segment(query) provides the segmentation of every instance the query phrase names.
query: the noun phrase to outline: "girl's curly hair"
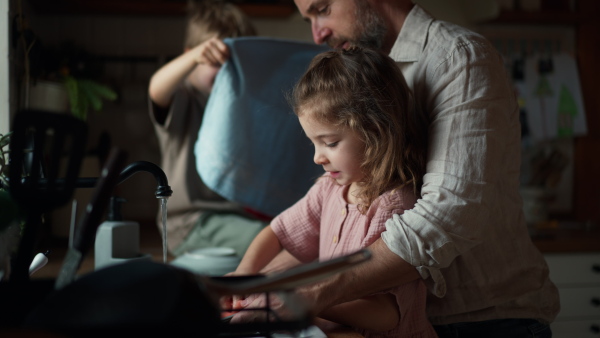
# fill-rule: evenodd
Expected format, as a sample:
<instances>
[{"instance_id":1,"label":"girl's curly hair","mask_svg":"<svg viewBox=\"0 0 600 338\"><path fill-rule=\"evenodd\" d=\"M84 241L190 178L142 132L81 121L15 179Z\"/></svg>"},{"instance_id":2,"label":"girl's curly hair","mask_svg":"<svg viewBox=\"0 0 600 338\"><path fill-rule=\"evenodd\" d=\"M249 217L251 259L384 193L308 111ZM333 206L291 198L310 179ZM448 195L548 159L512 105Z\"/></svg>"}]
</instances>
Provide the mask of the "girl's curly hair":
<instances>
[{"instance_id":1,"label":"girl's curly hair","mask_svg":"<svg viewBox=\"0 0 600 338\"><path fill-rule=\"evenodd\" d=\"M357 197L361 199L361 211L366 212L373 201L384 192L410 184L418 196L425 170L428 121L427 116L415 109L412 93L396 63L389 57L376 50L354 47L347 50L334 50L319 54L312 61L308 69L293 90L291 100L296 115L301 116L307 111L318 121L333 124L341 128L350 128L357 133L365 145L364 160L361 167L365 175L364 182L360 182L362 191Z\"/></svg>"}]
</instances>

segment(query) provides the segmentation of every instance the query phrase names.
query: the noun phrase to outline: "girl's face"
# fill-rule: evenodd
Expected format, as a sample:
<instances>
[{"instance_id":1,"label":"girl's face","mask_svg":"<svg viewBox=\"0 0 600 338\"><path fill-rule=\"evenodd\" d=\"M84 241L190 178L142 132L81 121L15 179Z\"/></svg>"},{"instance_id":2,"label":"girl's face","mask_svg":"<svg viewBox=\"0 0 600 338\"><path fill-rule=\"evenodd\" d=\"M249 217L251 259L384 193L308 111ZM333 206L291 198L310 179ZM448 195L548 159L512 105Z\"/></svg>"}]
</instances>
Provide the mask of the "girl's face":
<instances>
[{"instance_id":1,"label":"girl's face","mask_svg":"<svg viewBox=\"0 0 600 338\"><path fill-rule=\"evenodd\" d=\"M306 112L299 117L300 123L306 134L313 144L315 148L314 162L319 165L322 165L325 171L340 185L346 185L359 182L363 179L364 175L360 167L364 157L364 143L361 141L356 133L348 128L342 128L326 123L324 123L310 117L311 113Z\"/></svg>"}]
</instances>

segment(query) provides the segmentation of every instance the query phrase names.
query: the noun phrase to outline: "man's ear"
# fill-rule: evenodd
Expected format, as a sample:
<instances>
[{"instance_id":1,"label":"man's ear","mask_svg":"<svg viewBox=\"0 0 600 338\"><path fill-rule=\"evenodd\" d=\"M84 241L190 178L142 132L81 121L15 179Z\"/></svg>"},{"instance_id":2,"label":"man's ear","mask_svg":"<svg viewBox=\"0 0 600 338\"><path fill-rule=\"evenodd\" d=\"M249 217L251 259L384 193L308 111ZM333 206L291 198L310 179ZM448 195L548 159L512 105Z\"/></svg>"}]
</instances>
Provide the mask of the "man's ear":
<instances>
[{"instance_id":1,"label":"man's ear","mask_svg":"<svg viewBox=\"0 0 600 338\"><path fill-rule=\"evenodd\" d=\"M185 47L184 49L184 53L189 51L192 49L188 47Z\"/></svg>"}]
</instances>

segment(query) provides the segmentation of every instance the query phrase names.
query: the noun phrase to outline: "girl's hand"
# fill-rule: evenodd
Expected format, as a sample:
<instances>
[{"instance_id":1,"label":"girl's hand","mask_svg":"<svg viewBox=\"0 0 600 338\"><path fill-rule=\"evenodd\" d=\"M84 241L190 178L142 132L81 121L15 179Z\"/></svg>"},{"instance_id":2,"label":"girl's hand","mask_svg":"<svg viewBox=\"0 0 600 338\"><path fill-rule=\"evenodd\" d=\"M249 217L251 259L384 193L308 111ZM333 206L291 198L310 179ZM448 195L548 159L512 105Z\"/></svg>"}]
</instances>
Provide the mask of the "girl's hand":
<instances>
[{"instance_id":1,"label":"girl's hand","mask_svg":"<svg viewBox=\"0 0 600 338\"><path fill-rule=\"evenodd\" d=\"M269 298L268 309L269 321L287 321L297 319L306 314L307 309L302 299L297 298L293 293L272 292L267 294ZM264 293L250 295L239 304L245 309L249 311L238 311L231 319L230 323L246 323L267 322L267 312L263 309L267 308L267 295ZM257 310L250 310L252 309L259 309Z\"/></svg>"},{"instance_id":2,"label":"girl's hand","mask_svg":"<svg viewBox=\"0 0 600 338\"><path fill-rule=\"evenodd\" d=\"M197 64L201 64L208 65L215 67L219 67L227 61L229 57L229 49L225 43L220 39L216 35L208 40L189 51L194 55L194 58Z\"/></svg>"},{"instance_id":3,"label":"girl's hand","mask_svg":"<svg viewBox=\"0 0 600 338\"><path fill-rule=\"evenodd\" d=\"M231 309L234 311L222 311L221 318L229 317L240 311L235 311L243 308L243 304L246 297L245 295L228 295L220 298L220 303L221 309ZM239 276L245 274L236 271L225 274L225 276Z\"/></svg>"},{"instance_id":4,"label":"girl's hand","mask_svg":"<svg viewBox=\"0 0 600 338\"><path fill-rule=\"evenodd\" d=\"M230 316L240 311L235 311L243 308L241 304L243 302L240 300L236 300L234 296L224 296L220 298L220 305L222 309L233 309L233 311L222 311L221 314L221 318L229 317Z\"/></svg>"}]
</instances>

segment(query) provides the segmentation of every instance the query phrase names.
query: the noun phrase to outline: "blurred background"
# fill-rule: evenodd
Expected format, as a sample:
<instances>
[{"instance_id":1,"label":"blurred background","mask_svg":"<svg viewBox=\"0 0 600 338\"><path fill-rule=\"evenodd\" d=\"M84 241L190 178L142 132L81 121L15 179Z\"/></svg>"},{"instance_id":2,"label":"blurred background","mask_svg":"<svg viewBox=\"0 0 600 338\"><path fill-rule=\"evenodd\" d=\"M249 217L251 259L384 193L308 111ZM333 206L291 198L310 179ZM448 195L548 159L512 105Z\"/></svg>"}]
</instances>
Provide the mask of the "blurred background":
<instances>
[{"instance_id":1,"label":"blurred background","mask_svg":"<svg viewBox=\"0 0 600 338\"><path fill-rule=\"evenodd\" d=\"M129 152L128 162L142 160L159 163L160 155L148 113L147 85L151 75L164 63L182 52L186 2L182 0L10 0L1 2L0 61L0 134L6 134L16 110L26 107L41 108L69 112L69 104L64 94L45 94L42 89L55 93L65 91L54 80L61 75L85 76L115 92L116 101L105 100L100 111L88 110L86 120L90 128L87 154L81 176L98 176L103 153L109 145L117 145ZM598 0L416 0L438 18L464 25L488 37L505 57L507 72L513 80L522 110L524 163L522 182L524 196L538 196L541 187L542 197L532 197L533 202L543 200L545 207L537 221L565 220L587 224L600 223L600 155L599 87L596 83L599 76L600 42L597 35L600 30L597 18L600 13ZM259 35L312 42L309 26L300 16L291 0L234 1L250 16L258 29ZM154 178L149 175L137 175L118 187L120 195L128 201L123 208L124 218L154 224L159 204L154 197ZM70 204L52 214L52 236L56 238L68 237ZM75 197L82 209L91 189L78 189ZM559 120L567 115L566 131L546 122ZM552 89L556 86L566 86L566 92Z\"/></svg>"}]
</instances>

